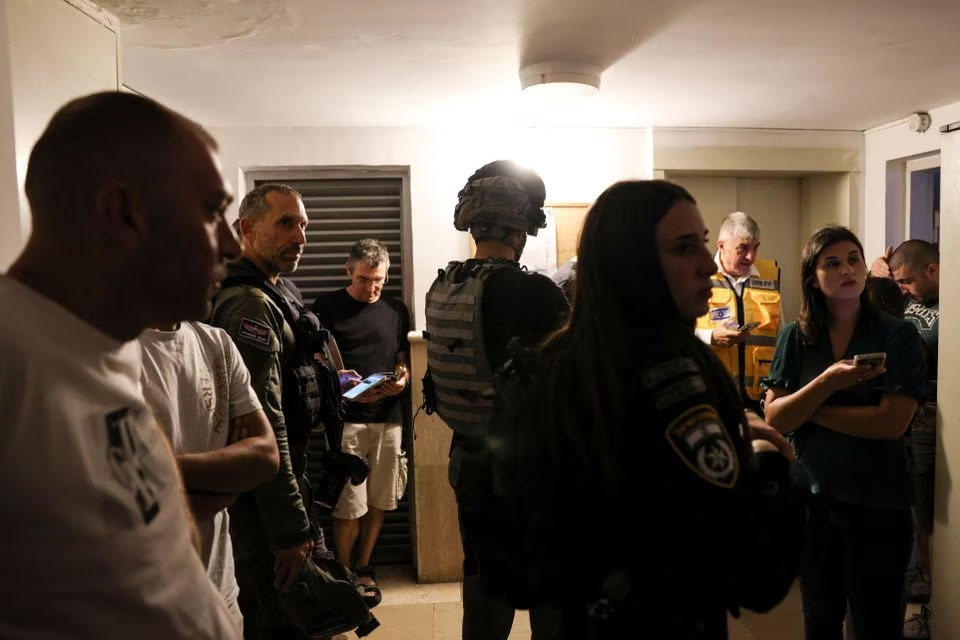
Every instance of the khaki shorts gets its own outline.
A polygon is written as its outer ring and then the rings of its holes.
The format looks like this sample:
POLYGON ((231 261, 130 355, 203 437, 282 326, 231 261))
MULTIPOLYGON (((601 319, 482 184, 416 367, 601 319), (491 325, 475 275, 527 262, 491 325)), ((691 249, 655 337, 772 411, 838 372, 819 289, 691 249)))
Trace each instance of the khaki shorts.
POLYGON ((394 511, 406 488, 407 474, 406 454, 401 449, 402 425, 395 423, 345 423, 341 451, 355 455, 365 460, 369 467, 368 480, 356 486, 347 483, 332 514, 336 519, 356 519, 366 514, 370 506, 386 511, 394 511))

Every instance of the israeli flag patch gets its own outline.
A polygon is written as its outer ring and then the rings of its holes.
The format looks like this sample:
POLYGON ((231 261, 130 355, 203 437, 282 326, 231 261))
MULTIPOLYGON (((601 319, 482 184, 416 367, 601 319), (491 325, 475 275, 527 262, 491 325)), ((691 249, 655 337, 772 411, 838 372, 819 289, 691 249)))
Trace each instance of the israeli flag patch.
POLYGON ((729 306, 724 306, 709 310, 709 315, 711 322, 717 322, 732 319, 733 315, 729 306))

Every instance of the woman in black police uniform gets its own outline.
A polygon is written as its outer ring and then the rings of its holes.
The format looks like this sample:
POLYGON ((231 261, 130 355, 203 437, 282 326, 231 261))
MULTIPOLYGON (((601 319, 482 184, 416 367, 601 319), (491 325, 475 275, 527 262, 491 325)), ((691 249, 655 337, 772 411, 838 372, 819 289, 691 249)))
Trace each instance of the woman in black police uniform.
MULTIPOLYGON (((530 499, 525 536, 536 530, 539 544, 526 544, 527 556, 540 564, 535 582, 563 612, 563 636, 570 638, 727 638, 727 611, 742 606, 764 611, 781 601, 795 575, 798 519, 775 481, 761 485, 751 464, 751 435, 739 396, 723 366, 692 333, 696 318, 706 312, 715 264, 705 245, 708 233, 693 198, 682 188, 662 180, 615 183, 600 196, 585 219, 579 245, 575 303, 570 321, 545 346, 539 364, 527 376, 534 381, 522 399, 518 484, 530 499)), ((788 451, 786 440, 755 418, 755 430, 788 451)), ((770 446, 783 475, 786 480, 787 460, 770 446)))
POLYGON ((911 514, 912 492, 902 437, 917 406, 925 377, 925 354, 918 332, 908 323, 878 311, 864 292, 867 271, 862 246, 854 234, 844 227, 826 227, 813 234, 802 253, 802 304, 799 320, 783 329, 766 386, 766 417, 769 423, 792 438, 799 458, 793 472, 798 485, 810 495, 811 512, 808 533, 808 556, 800 573, 806 639, 840 638, 847 601, 857 640, 900 639, 902 628, 901 591, 912 542, 911 514), (855 366, 854 355, 885 351, 885 366, 855 366))

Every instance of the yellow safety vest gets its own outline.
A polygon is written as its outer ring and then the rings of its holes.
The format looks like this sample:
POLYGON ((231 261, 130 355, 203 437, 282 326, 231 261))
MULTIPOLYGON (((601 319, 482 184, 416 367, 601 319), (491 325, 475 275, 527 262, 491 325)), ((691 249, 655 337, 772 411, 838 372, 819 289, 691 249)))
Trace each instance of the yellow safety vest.
POLYGON ((759 400, 763 394, 759 382, 768 375, 773 357, 777 334, 781 323, 781 296, 779 291, 780 269, 775 261, 757 260, 754 265, 758 273, 744 282, 741 298, 737 296, 732 280, 718 272, 712 278, 714 284, 707 314, 697 320, 697 329, 712 329, 734 322, 740 326, 755 321, 761 324, 751 331, 746 341, 731 347, 712 345, 713 351, 724 364, 745 396, 753 400, 759 400))

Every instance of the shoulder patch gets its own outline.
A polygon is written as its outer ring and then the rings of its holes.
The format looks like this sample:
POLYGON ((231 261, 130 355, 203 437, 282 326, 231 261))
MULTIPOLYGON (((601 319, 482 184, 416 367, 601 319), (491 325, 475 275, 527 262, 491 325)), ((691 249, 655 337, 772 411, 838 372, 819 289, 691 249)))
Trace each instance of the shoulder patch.
POLYGON ((248 342, 265 346, 269 346, 272 332, 269 326, 262 322, 245 317, 241 317, 238 333, 238 338, 248 342))
POLYGON ((706 392, 707 388, 701 375, 689 375, 665 387, 656 394, 655 401, 655 405, 658 410, 663 410, 679 402, 697 394, 706 392))
POLYGON ((732 439, 713 406, 704 404, 692 407, 671 422, 666 429, 665 435, 671 446, 687 466, 703 479, 717 486, 730 489, 734 486, 738 476, 740 462, 735 452, 732 439))
POLYGON ((644 386, 649 389, 657 386, 665 381, 678 376, 699 373, 699 369, 695 361, 692 358, 682 357, 666 361, 644 370, 641 375, 641 379, 644 386))

